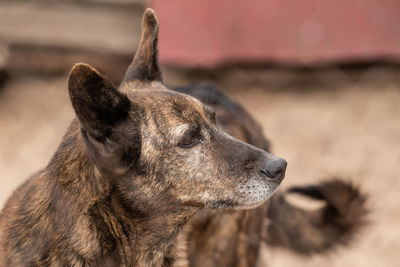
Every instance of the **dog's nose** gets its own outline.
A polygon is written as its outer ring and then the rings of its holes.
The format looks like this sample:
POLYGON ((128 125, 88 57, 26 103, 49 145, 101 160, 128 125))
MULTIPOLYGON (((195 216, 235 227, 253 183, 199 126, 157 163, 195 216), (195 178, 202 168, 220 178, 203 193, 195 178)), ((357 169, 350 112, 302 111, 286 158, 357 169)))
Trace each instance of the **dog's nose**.
POLYGON ((261 173, 266 176, 268 177, 266 178, 273 180, 277 182, 281 182, 285 175, 287 164, 286 160, 277 157, 277 158, 272 159, 268 160, 264 166, 261 170, 261 173))

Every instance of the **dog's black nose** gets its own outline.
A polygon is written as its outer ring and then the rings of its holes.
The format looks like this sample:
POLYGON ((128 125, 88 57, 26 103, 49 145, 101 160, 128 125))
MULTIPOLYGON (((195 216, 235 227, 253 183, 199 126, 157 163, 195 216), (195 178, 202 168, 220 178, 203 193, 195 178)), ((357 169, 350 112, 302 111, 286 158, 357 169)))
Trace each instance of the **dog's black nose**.
POLYGON ((277 157, 267 161, 263 168, 261 169, 261 173, 266 176, 267 176, 268 179, 272 179, 277 182, 281 182, 285 175, 287 164, 286 160, 277 157))

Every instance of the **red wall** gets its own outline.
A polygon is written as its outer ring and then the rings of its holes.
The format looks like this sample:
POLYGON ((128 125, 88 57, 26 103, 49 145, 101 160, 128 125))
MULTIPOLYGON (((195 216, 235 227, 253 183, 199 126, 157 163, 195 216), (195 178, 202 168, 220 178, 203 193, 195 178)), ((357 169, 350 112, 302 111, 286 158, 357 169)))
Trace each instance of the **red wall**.
POLYGON ((400 61, 400 0, 246 0, 152 0, 149 5, 154 8, 160 21, 160 59, 165 64, 189 66, 207 66, 223 64, 231 62, 284 63, 307 65, 317 63, 339 63, 380 59, 400 61))

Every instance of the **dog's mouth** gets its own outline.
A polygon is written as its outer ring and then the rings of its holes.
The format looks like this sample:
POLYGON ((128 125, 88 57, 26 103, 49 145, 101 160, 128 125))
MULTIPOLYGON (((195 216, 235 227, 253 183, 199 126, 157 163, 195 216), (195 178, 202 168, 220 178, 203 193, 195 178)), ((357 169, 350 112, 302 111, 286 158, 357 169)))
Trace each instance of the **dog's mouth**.
POLYGON ((266 202, 278 189, 280 184, 272 182, 273 183, 266 183, 262 186, 255 186, 250 183, 250 185, 239 185, 237 196, 232 199, 219 200, 208 203, 207 207, 213 209, 233 209, 238 210, 251 209, 256 208, 266 202))
POLYGON ((250 201, 242 203, 233 208, 238 210, 247 209, 252 209, 256 208, 264 203, 278 190, 279 186, 277 186, 273 191, 267 194, 264 198, 257 200, 250 201))

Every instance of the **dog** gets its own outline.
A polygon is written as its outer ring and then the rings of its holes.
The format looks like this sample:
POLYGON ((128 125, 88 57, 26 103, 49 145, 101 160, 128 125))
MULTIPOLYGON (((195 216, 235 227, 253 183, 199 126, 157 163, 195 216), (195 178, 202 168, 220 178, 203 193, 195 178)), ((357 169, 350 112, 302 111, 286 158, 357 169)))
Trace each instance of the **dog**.
POLYGON ((168 254, 171 250, 171 242, 178 240, 179 234, 189 220, 204 209, 217 210, 223 209, 236 210, 250 209, 261 205, 277 190, 285 175, 287 161, 229 135, 216 126, 216 116, 214 110, 193 97, 167 89, 162 83, 162 77, 157 60, 158 21, 152 9, 146 9, 142 23, 142 35, 139 47, 121 85, 117 88, 92 67, 85 64, 76 64, 69 73, 68 88, 71 100, 77 118, 71 124, 60 145, 47 166, 32 176, 11 195, 0 215, 0 265, 6 266, 168 266, 168 254))
MULTIPOLYGON (((368 212, 366 205, 366 197, 357 186, 342 179, 332 177, 316 184, 292 187, 284 191, 279 191, 272 196, 269 201, 252 210, 235 211, 229 210, 208 210, 197 214, 188 223, 185 229, 171 246, 167 261, 178 266, 253 266, 259 266, 259 255, 263 250, 274 247, 280 247, 302 255, 310 255, 318 253, 325 253, 350 243, 358 232, 366 225, 368 212), (286 197, 291 194, 298 194, 322 202, 323 206, 316 210, 305 210, 289 202, 286 197)), ((262 128, 243 107, 229 98, 213 84, 207 83, 199 83, 188 86, 175 87, 173 90, 190 95, 214 108, 218 127, 236 138, 261 148, 266 151, 270 151, 270 142, 262 133, 262 128)))

